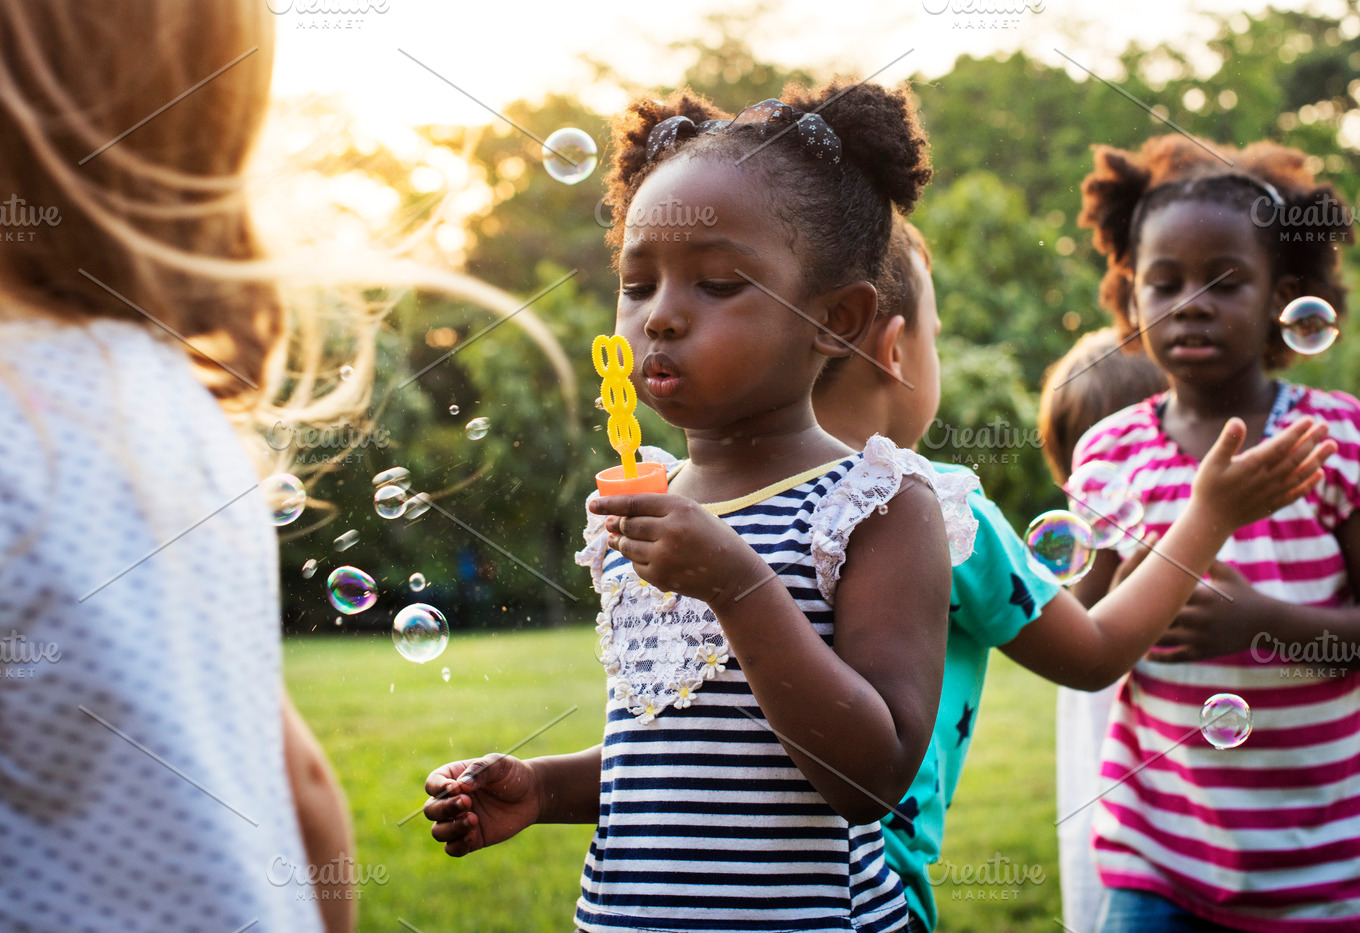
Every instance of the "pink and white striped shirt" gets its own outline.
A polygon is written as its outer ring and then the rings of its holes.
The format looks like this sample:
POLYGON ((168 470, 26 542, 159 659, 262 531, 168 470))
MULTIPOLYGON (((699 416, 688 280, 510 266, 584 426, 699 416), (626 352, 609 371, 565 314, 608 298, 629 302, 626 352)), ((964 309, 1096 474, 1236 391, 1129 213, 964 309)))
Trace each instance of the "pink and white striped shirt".
MULTIPOLYGON (((1093 830, 1098 870, 1106 886, 1144 890, 1163 896, 1204 918, 1237 929, 1267 933, 1335 933, 1360 930, 1360 674, 1333 664, 1292 664, 1271 656, 1272 638, 1251 651, 1194 663, 1140 662, 1121 685, 1102 752, 1101 785, 1115 785, 1102 799, 1093 830), (1198 731, 1200 709, 1208 697, 1221 691, 1241 695, 1252 708, 1254 729, 1245 744, 1231 750, 1215 750, 1198 731)), ((1266 595, 1293 604, 1328 607, 1354 604, 1355 598, 1335 531, 1360 504, 1360 402, 1348 395, 1282 383, 1265 433, 1272 435, 1306 414, 1327 423, 1339 449, 1324 465, 1325 478, 1312 492, 1266 519, 1239 529, 1218 554, 1266 595)), ((1163 535, 1188 502, 1198 461, 1181 451, 1160 427, 1165 393, 1099 421, 1077 444, 1073 465, 1099 459, 1115 465, 1145 503, 1147 530, 1163 535)))

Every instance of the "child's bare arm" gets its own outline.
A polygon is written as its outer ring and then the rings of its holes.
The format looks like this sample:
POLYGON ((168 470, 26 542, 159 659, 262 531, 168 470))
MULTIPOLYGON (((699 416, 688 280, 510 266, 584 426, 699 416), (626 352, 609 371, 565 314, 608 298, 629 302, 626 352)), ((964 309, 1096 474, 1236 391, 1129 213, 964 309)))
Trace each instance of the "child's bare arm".
POLYGON ((505 754, 448 763, 429 775, 424 790, 433 798, 425 804, 424 813, 434 824, 430 834, 445 845, 446 854, 457 857, 507 840, 534 823, 594 823, 598 819, 601 758, 601 745, 575 753, 522 760, 505 754))
MULTIPOLYGON (((1205 587, 1199 588, 1152 653, 1154 660, 1170 662, 1203 660, 1249 649, 1258 662, 1279 660, 1301 662, 1317 660, 1317 667, 1360 670, 1360 606, 1323 607, 1303 606, 1284 602, 1259 593, 1237 570, 1218 564, 1210 573, 1216 587, 1232 597, 1231 602, 1205 587)), ((1338 528, 1336 533, 1353 591, 1360 578, 1360 512, 1353 513, 1338 528)))
MULTIPOLYGON (((856 527, 835 599, 835 649, 826 646, 768 564, 726 524, 686 498, 674 495, 614 496, 593 501, 596 511, 626 518, 623 552, 644 579, 663 589, 705 599, 714 610, 766 719, 802 772, 837 812, 855 824, 880 819, 901 798, 918 768, 933 727, 942 676, 951 571, 943 517, 935 494, 921 482, 909 481, 884 514, 871 514, 856 527)), ((610 518, 611 546, 619 547, 618 518, 610 518)))
POLYGON ((1156 546, 1156 550, 1128 575, 1127 579, 1086 612, 1070 594, 1061 594, 1047 605, 1041 615, 1001 650, 1023 665, 1057 683, 1083 690, 1101 689, 1129 670, 1164 632, 1193 593, 1223 544, 1235 529, 1265 517, 1312 488, 1321 478, 1320 463, 1335 451, 1335 443, 1323 440, 1326 427, 1303 418, 1284 432, 1245 453, 1236 455, 1245 434, 1245 424, 1232 418, 1201 465, 1188 506, 1156 546))

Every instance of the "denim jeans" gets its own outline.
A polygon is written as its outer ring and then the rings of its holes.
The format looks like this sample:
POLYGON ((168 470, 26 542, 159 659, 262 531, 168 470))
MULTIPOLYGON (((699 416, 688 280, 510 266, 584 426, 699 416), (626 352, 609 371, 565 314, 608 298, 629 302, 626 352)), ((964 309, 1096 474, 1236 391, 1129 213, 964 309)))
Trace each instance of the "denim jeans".
POLYGON ((1208 933, 1239 933, 1231 928, 1200 918, 1161 896, 1140 890, 1112 888, 1107 890, 1099 916, 1096 933, 1208 933))

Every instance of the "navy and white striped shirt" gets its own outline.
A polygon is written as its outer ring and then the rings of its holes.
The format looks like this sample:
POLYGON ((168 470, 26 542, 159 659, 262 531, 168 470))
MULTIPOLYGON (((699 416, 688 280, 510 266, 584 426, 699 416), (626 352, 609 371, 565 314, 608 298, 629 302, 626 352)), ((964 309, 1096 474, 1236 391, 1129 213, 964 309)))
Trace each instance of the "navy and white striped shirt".
MULTIPOLYGON (((906 929, 908 915, 899 878, 885 864, 880 824, 850 825, 808 782, 767 724, 711 610, 699 600, 660 593, 639 580, 627 559, 606 547, 602 516, 591 516, 578 562, 590 567, 604 607, 600 617, 603 659, 611 678, 603 748, 599 821, 583 870, 575 923, 586 933, 629 931, 852 931, 882 933, 906 929)), ((872 509, 896 494, 906 473, 937 479, 925 461, 876 437, 891 449, 887 462, 857 454, 732 502, 706 506, 730 524, 769 564, 828 646, 833 639, 832 595, 850 530, 872 509)))

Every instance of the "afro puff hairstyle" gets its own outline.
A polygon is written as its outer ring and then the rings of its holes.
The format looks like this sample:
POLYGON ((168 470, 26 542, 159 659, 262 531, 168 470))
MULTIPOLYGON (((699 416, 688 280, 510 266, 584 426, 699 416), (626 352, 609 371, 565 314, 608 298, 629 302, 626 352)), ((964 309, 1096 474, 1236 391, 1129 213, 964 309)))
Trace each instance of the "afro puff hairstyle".
POLYGON ((811 294, 854 280, 877 281, 883 269, 893 223, 893 209, 909 213, 931 176, 927 139, 908 91, 838 79, 812 92, 794 83, 785 88, 780 100, 796 109, 819 114, 842 141, 842 156, 838 165, 820 159, 800 145, 796 133, 784 133, 767 141, 757 124, 739 124, 715 134, 702 134, 678 141, 649 160, 646 146, 653 127, 678 114, 696 122, 732 118, 701 97, 684 88, 661 100, 635 98, 613 122, 613 152, 605 199, 614 217, 605 241, 613 248, 615 268, 624 239, 626 217, 637 191, 657 166, 674 159, 705 158, 738 160, 754 155, 739 167, 759 174, 772 210, 800 248, 804 264, 803 287, 811 294))
MULTIPOLYGON (((1328 301, 1341 316, 1345 314, 1346 289, 1340 275, 1340 246, 1353 242, 1355 231, 1345 206, 1330 183, 1316 181, 1303 152, 1265 140, 1240 149, 1215 146, 1211 152, 1186 137, 1169 134, 1148 139, 1137 153, 1099 145, 1093 147, 1095 168, 1082 182, 1082 209, 1077 223, 1092 229, 1094 246, 1108 261, 1100 287, 1100 304, 1111 313, 1122 339, 1137 331, 1128 313, 1141 224, 1157 208, 1177 200, 1202 200, 1239 206, 1258 228, 1265 249, 1274 259, 1274 278, 1291 278, 1300 295, 1312 295, 1328 301), (1261 182, 1274 187, 1284 204, 1265 211, 1267 223, 1254 208, 1267 193, 1261 182), (1329 198, 1334 206, 1331 210, 1318 210, 1329 198)), ((1285 367, 1294 357, 1278 330, 1272 332, 1264 363, 1269 370, 1285 367)))

